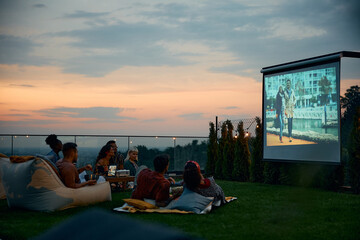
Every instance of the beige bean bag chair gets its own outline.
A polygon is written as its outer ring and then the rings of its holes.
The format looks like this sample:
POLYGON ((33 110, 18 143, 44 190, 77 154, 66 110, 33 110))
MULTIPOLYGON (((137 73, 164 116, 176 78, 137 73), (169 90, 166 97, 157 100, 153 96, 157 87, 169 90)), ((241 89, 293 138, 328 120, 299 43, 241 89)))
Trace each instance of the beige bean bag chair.
POLYGON ((4 189, 9 207, 17 207, 39 211, 49 211, 60 210, 73 207, 87 205, 105 201, 111 201, 111 189, 108 182, 99 183, 95 185, 74 189, 66 187, 61 180, 56 168, 53 164, 44 159, 34 157, 30 160, 18 163, 11 163, 8 158, 0 157, 0 198, 2 193, 2 189, 4 189))

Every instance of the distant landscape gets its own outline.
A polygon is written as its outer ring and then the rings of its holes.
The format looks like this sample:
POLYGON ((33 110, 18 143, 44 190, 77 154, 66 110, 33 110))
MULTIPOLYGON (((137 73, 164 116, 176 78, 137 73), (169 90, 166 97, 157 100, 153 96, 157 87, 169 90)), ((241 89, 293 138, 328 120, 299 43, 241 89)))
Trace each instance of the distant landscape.
MULTIPOLYGON (((185 162, 189 160, 193 160, 198 161, 202 169, 204 169, 206 164, 207 158, 207 142, 205 141, 192 140, 192 142, 181 146, 176 144, 175 148, 173 147, 168 147, 148 148, 147 146, 141 145, 136 146, 139 151, 139 164, 149 166, 147 167, 153 168, 153 158, 158 154, 169 154, 171 158, 170 159, 170 164, 169 171, 182 171, 184 166, 185 162)), ((19 156, 41 154, 46 155, 50 151, 48 147, 18 147, 14 148, 14 152, 11 154, 11 148, 0 147, 0 152, 8 156, 15 155, 21 155, 19 156)), ((77 165, 82 166, 88 164, 94 165, 96 158, 101 147, 78 147, 78 161, 77 165)), ((127 148, 121 148, 120 151, 125 160, 127 153, 127 148)))

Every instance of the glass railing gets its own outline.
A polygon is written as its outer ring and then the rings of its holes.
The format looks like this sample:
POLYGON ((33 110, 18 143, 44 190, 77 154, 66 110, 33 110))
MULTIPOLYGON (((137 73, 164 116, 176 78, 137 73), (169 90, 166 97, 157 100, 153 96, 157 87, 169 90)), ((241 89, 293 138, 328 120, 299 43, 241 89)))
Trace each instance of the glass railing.
MULTIPOLYGON (((134 146, 138 148, 139 152, 139 164, 153 168, 153 159, 156 155, 165 153, 170 155, 170 164, 169 171, 183 171, 183 167, 186 161, 191 160, 198 161, 202 169, 205 169, 207 158, 207 144, 208 138, 200 136, 135 136, 113 135, 58 135, 58 139, 63 143, 70 142, 75 142, 78 146, 78 167, 88 164, 94 165, 97 156, 101 148, 110 140, 115 140, 117 144, 119 152, 126 158, 127 152, 129 148, 134 146)), ((45 155, 51 151, 49 147, 45 142, 47 135, 8 135, 0 134, 0 152, 8 156, 19 155, 19 156, 40 154, 45 155)))

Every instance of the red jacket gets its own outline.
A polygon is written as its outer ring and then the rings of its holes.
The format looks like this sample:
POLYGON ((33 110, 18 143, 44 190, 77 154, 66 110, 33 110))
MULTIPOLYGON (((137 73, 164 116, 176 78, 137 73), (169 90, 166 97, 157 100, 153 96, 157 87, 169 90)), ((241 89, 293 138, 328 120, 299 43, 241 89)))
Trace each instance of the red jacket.
POLYGON ((139 174, 137 178, 137 185, 136 189, 132 192, 132 198, 137 199, 144 200, 144 198, 151 199, 155 200, 156 202, 160 202, 168 200, 170 196, 169 195, 170 183, 164 176, 157 172, 149 169, 143 169, 139 174))

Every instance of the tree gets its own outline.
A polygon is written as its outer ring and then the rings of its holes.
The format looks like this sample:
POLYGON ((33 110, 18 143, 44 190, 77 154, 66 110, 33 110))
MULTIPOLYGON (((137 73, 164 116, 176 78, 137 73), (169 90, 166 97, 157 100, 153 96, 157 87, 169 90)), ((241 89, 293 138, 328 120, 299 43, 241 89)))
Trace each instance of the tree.
POLYGON ((328 103, 328 99, 329 93, 330 93, 332 89, 331 88, 331 83, 327 78, 326 76, 323 76, 319 82, 318 84, 320 87, 320 92, 322 93, 321 97, 321 101, 323 105, 327 104, 328 103))
POLYGON ((232 177, 232 171, 234 159, 234 141, 233 132, 234 128, 230 120, 228 120, 224 123, 226 124, 227 133, 224 144, 222 166, 223 164, 222 171, 222 175, 224 179, 226 179, 230 180, 232 177))
POLYGON ((348 144, 349 138, 349 136, 352 130, 355 112, 356 112, 356 107, 360 106, 360 89, 358 85, 354 86, 352 86, 348 89, 347 89, 344 97, 340 95, 340 102, 341 108, 345 110, 341 119, 342 142, 342 145, 346 147, 346 149, 348 144))
POLYGON ((261 121, 259 117, 255 118, 257 124, 256 131, 256 136, 253 144, 253 148, 251 160, 250 171, 250 180, 253 182, 263 182, 264 180, 263 172, 264 168, 262 160, 262 153, 263 133, 261 121))
POLYGON ((250 176, 249 168, 250 164, 250 153, 248 145, 248 139, 249 138, 245 137, 245 134, 242 121, 240 121, 237 127, 238 137, 236 138, 235 145, 235 149, 234 164, 232 174, 233 179, 240 181, 248 181, 250 176))
POLYGON ((349 147, 349 173, 350 183, 355 193, 360 193, 360 104, 356 109, 355 116, 354 114, 353 128, 350 136, 349 147))
POLYGON ((209 124, 210 126, 209 131, 210 131, 209 135, 209 139, 207 147, 207 154, 206 173, 209 175, 214 175, 215 173, 215 165, 217 161, 218 154, 218 150, 217 133, 213 122, 210 122, 209 124))
POLYGON ((279 184, 280 174, 280 169, 281 163, 269 162, 265 162, 264 167, 264 182, 270 184, 279 184))
POLYGON ((219 178, 223 178, 222 171, 223 159, 223 155, 225 143, 227 135, 227 129, 226 122, 224 122, 221 127, 221 138, 219 139, 218 150, 218 155, 217 160, 215 166, 215 177, 219 178))

